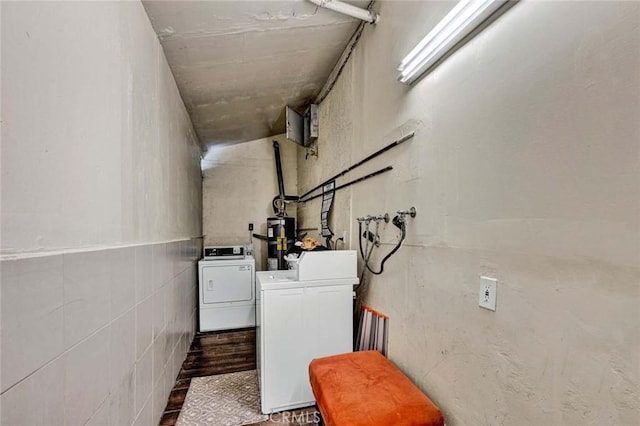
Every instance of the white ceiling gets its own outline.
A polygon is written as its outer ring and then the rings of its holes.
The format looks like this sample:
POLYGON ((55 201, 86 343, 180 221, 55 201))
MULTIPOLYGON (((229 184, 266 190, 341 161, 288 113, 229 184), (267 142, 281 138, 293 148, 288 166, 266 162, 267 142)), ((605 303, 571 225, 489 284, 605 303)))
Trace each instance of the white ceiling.
MULTIPOLYGON (((300 107, 312 101, 319 92, 360 21, 317 6, 305 0, 273 1, 182 1, 143 1, 144 7, 160 40, 184 101, 203 146, 236 143, 274 135, 284 132, 284 105, 300 107)), ((369 0, 348 2, 365 9, 369 0)))

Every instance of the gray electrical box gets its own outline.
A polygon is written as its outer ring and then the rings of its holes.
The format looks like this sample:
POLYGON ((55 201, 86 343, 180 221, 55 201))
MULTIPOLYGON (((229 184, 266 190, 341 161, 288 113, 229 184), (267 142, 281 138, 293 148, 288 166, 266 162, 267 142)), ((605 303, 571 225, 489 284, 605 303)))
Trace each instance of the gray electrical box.
POLYGON ((317 140, 319 130, 318 125, 318 109, 316 104, 310 104, 305 111, 303 116, 290 107, 286 106, 286 138, 302 146, 307 147, 311 145, 313 141, 317 140))

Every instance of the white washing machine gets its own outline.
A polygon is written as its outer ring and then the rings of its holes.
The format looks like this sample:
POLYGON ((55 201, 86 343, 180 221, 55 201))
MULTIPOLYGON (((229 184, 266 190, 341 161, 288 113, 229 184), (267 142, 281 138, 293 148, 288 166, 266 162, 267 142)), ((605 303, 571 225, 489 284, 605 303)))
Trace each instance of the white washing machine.
POLYGON ((266 414, 313 405, 315 401, 309 382, 308 367, 311 359, 353 351, 353 286, 358 283, 356 263, 357 255, 355 251, 333 250, 329 251, 305 253, 300 257, 297 270, 275 271, 264 271, 256 273, 257 301, 257 365, 260 387, 262 412, 266 414))
POLYGON ((240 256, 240 258, 206 258, 199 261, 199 328, 201 332, 251 327, 255 327, 255 259, 251 256, 240 256))

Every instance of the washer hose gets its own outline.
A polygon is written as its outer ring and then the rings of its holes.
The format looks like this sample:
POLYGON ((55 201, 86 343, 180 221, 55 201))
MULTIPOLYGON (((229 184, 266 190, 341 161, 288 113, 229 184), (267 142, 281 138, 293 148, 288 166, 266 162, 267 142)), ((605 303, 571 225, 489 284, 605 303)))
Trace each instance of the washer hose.
POLYGON ((380 269, 379 271, 375 271, 369 266, 368 262, 371 255, 375 246, 373 245, 367 256, 365 256, 362 246, 362 222, 359 223, 359 243, 360 253, 363 259, 365 267, 374 275, 379 275, 383 273, 384 269, 385 262, 400 248, 404 241, 406 236, 406 229, 405 222, 401 221, 399 227, 401 231, 401 236, 400 240, 391 252, 386 255, 381 262, 380 269))

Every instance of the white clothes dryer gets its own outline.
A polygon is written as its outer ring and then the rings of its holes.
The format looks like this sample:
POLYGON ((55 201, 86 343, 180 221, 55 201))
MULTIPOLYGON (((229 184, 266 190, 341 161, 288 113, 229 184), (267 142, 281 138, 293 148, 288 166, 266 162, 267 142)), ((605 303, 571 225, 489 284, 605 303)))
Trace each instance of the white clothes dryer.
POLYGON ((255 259, 251 256, 244 256, 243 258, 233 259, 215 258, 199 260, 199 328, 201 332, 251 327, 255 327, 255 259))

